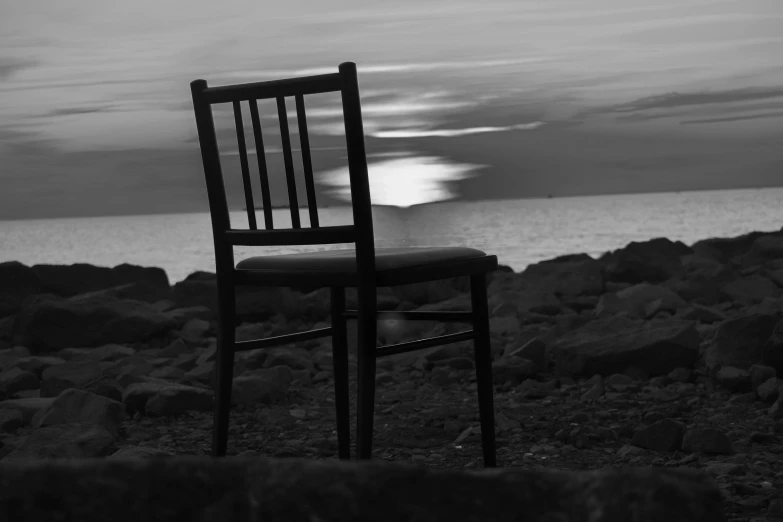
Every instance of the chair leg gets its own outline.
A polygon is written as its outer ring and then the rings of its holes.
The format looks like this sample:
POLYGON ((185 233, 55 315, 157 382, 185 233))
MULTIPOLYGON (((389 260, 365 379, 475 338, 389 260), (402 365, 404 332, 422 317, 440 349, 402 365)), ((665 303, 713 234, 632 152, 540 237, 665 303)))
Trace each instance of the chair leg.
POLYGON ((212 457, 221 457, 226 455, 227 448, 233 374, 235 337, 236 313, 235 288, 231 282, 218 282, 218 323, 217 342, 215 395, 212 452, 212 457))
POLYGON ((377 295, 375 286, 358 287, 358 332, 357 341, 358 363, 358 373, 357 386, 358 390, 357 407, 357 460, 370 460, 372 455, 375 391, 376 362, 377 324, 377 295))
POLYGON ((496 452, 492 370, 487 290, 486 274, 471 275, 471 297, 474 329, 478 334, 474 341, 475 360, 483 455, 484 467, 496 467, 496 452))
POLYGON ((331 315, 333 360, 337 433, 338 437, 338 455, 340 460, 350 460, 350 417, 349 380, 347 343, 347 322, 344 315, 345 309, 345 288, 335 287, 331 289, 331 315))

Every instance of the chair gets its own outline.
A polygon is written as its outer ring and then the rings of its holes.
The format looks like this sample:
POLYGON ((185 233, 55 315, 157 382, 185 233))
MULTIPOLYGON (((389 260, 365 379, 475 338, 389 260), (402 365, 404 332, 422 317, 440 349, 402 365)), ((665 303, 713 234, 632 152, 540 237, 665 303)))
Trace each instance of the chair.
POLYGON ((371 204, 356 65, 347 61, 334 73, 254 83, 211 87, 201 78, 190 83, 208 195, 215 252, 218 295, 218 322, 214 419, 212 455, 226 455, 235 352, 275 346, 330 336, 332 340, 339 459, 350 459, 349 391, 347 341, 347 318, 358 319, 357 459, 371 459, 377 358, 472 339, 474 347, 484 467, 496 467, 492 377, 486 275, 497 268, 497 258, 475 249, 457 247, 375 248, 371 204), (353 225, 319 226, 304 100, 305 95, 340 91, 345 130, 352 205, 353 225), (329 287, 331 299, 331 327, 237 343, 235 339, 236 314, 235 287, 239 285, 329 287), (378 312, 376 288, 436 280, 469 275, 472 311, 424 311, 378 312), (231 228, 211 105, 232 102, 249 226, 249 231, 231 228), (274 229, 267 171, 257 100, 276 98, 292 224, 292 228, 274 229), (435 320, 473 323, 471 330, 381 347, 377 346, 377 320, 391 313, 409 320, 435 320), (301 226, 285 99, 295 97, 310 227, 301 226), (248 101, 258 161, 265 229, 257 229, 241 109, 241 104, 248 101), (356 248, 307 253, 253 257, 234 264, 233 246, 316 245, 352 243, 356 248), (345 287, 357 288, 358 310, 346 310, 345 287))

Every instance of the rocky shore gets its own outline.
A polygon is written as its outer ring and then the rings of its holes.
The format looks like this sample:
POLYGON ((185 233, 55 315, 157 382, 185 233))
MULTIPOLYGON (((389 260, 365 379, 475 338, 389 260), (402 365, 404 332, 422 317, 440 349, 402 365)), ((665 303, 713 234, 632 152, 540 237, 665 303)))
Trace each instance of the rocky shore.
MULTIPOLYGON (((499 465, 533 469, 592 470, 627 465, 701 470, 712 477, 722 493, 727 520, 783 520, 783 277, 783 230, 700 241, 691 246, 661 238, 632 244, 596 259, 584 254, 570 255, 532 265, 519 274, 504 266, 491 277, 489 289, 499 465)), ((85 265, 34 265, 5 261, 0 270, 0 465, 44 458, 137 457, 208 454, 210 440, 216 299, 214 274, 197 272, 172 286, 161 268, 124 265, 108 268, 85 265)), ((465 342, 379 360, 375 455, 377 459, 418 463, 441 469, 470 469, 481 465, 471 342, 465 342)), ((229 454, 336 459, 330 340, 326 339, 237 354, 229 454)), ((329 305, 327 290, 242 288, 238 296, 239 341, 328 325, 329 305)), ((454 279, 380 290, 379 307, 386 310, 469 309, 468 280, 454 279)), ((464 326, 390 321, 380 324, 380 342, 389 343, 459 331, 464 326)), ((355 365, 355 338, 351 338, 351 362, 355 365)))

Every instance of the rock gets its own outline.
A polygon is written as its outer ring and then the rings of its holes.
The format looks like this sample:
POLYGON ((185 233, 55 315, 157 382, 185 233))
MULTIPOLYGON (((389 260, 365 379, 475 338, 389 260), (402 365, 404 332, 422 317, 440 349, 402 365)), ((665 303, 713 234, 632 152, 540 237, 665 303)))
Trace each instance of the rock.
POLYGON ((559 299, 551 292, 544 290, 532 289, 528 290, 511 292, 506 291, 495 293, 490 295, 488 300, 490 309, 493 310, 502 305, 507 305, 515 307, 518 314, 539 314, 556 315, 561 310, 561 304, 559 299))
POLYGON ((749 277, 741 278, 728 283, 721 288, 721 291, 731 299, 731 300, 746 306, 762 302, 766 297, 779 298, 783 292, 780 288, 767 278, 759 275, 749 277))
POLYGON ((160 311, 164 312, 171 318, 176 321, 178 327, 182 327, 192 319, 198 319, 206 321, 217 320, 210 308, 203 306, 192 306, 194 307, 180 308, 176 308, 160 311))
POLYGON ((188 342, 197 343, 201 342, 203 339, 211 329, 209 321, 197 318, 193 318, 188 320, 177 333, 180 338, 188 342))
POLYGON ((64 359, 60 357, 46 356, 29 356, 16 359, 15 366, 16 367, 22 370, 33 373, 36 377, 40 379, 43 373, 47 368, 65 363, 64 359))
POLYGON ((521 347, 511 351, 508 355, 512 357, 517 356, 534 362, 540 371, 546 371, 548 368, 547 351, 547 347, 545 342, 539 338, 533 338, 521 347))
MULTIPOLYGON (((298 292, 285 288, 269 287, 271 288, 239 286, 236 291, 237 315, 242 319, 250 319, 255 321, 264 320, 277 314, 292 315, 298 313, 298 307, 302 295, 298 292)), ((213 316, 217 318, 217 283, 215 279, 187 279, 173 286, 174 299, 178 307, 186 308, 191 307, 205 307, 211 310, 213 316)))
POLYGON ((769 379, 776 377, 776 370, 772 367, 764 365, 752 365, 749 369, 752 388, 755 390, 763 383, 769 379))
MULTIPOLYGON (((452 278, 392 287, 392 294, 400 301, 406 301, 419 306, 434 303, 439 303, 456 297, 468 289, 464 287, 464 283, 458 280, 462 278, 452 278)), ((347 295, 347 304, 350 300, 347 295)))
POLYGON ((124 301, 111 298, 78 298, 65 299, 48 296, 37 296, 26 301, 19 313, 13 326, 12 337, 15 343, 26 346, 34 352, 47 351, 55 351, 74 346, 99 346, 112 343, 130 343, 148 340, 172 329, 175 325, 174 321, 147 304, 136 301, 124 301))
POLYGON ((729 297, 722 291, 725 286, 735 280, 736 276, 732 269, 721 264, 711 266, 693 265, 684 267, 681 273, 660 285, 676 293, 685 300, 692 304, 713 305, 725 301, 729 297))
POLYGON ((604 255, 599 260, 604 267, 604 276, 606 280, 616 282, 625 282, 634 284, 646 282, 651 283, 663 282, 676 274, 682 263, 681 257, 694 253, 691 249, 679 241, 673 242, 665 238, 658 238, 643 242, 632 242, 624 248, 604 255))
POLYGON ((783 235, 778 234, 765 234, 758 237, 754 240, 746 254, 742 256, 742 261, 743 266, 747 266, 762 265, 769 262, 783 258, 783 235))
POLYGON ((267 404, 284 399, 294 376, 288 366, 277 366, 266 370, 256 370, 234 378, 232 388, 232 404, 250 405, 260 403, 267 404))
POLYGON ((755 241, 760 237, 767 235, 765 232, 752 232, 747 234, 742 235, 731 238, 712 238, 696 242, 692 247, 693 251, 705 256, 713 258, 724 264, 730 262, 731 260, 748 252, 755 241))
POLYGON ((777 315, 769 314, 746 314, 722 322, 709 342, 705 351, 705 363, 710 372, 715 372, 722 366, 732 366, 742 369, 749 369, 752 365, 764 362, 764 345, 772 334, 778 319, 777 315))
POLYGON ((672 319, 647 323, 626 319, 611 318, 596 320, 572 332, 564 334, 552 344, 552 355, 559 371, 575 375, 610 375, 614 373, 622 373, 630 366, 635 366, 650 375, 666 374, 678 367, 689 367, 698 359, 699 337, 693 322, 672 319))
POLYGON ((688 429, 685 434, 682 441, 682 451, 689 452, 696 452, 712 454, 721 454, 728 455, 734 452, 731 441, 723 431, 711 428, 704 428, 700 429, 688 429))
POLYGON ((36 389, 40 388, 40 380, 34 373, 15 367, 0 373, 0 392, 10 396, 20 391, 36 389))
POLYGON ((16 261, 0 262, 0 317, 4 317, 17 313, 26 298, 41 292, 41 283, 39 278, 33 269, 23 264, 16 261))
POLYGON ((713 323, 723 321, 727 318, 726 314, 715 308, 701 305, 697 303, 691 303, 682 316, 683 319, 690 320, 697 320, 703 323, 713 323))
POLYGON ((783 375, 783 318, 776 325, 772 334, 764 345, 761 358, 764 363, 775 369, 778 375, 783 375))
POLYGON ((42 292, 67 297, 132 283, 142 283, 156 288, 167 289, 169 284, 165 271, 156 267, 144 267, 127 264, 119 265, 113 268, 101 267, 83 263, 68 265, 34 265, 32 268, 40 279, 42 292))
POLYGON ((300 348, 290 347, 284 348, 275 348, 268 350, 269 354, 264 363, 266 367, 282 366, 287 366, 293 370, 313 370, 314 364, 308 351, 300 348))
POLYGON ((31 424, 34 428, 73 423, 90 423, 98 426, 110 432, 114 437, 118 436, 121 422, 125 416, 125 409, 122 403, 85 391, 74 389, 69 389, 62 392, 49 406, 39 410, 33 418, 31 424))
POLYGON ((596 317, 604 317, 626 312, 633 317, 643 318, 654 314, 648 314, 647 307, 652 304, 656 303, 656 310, 676 311, 687 306, 685 301, 675 293, 663 287, 645 283, 641 283, 619 291, 615 294, 604 294, 599 300, 595 310, 596 317))
POLYGON ((554 293, 557 297, 566 296, 597 296, 604 292, 604 283, 600 263, 586 254, 564 256, 530 265, 516 277, 522 287, 535 288, 554 293))
POLYGON ((759 398, 766 403, 774 403, 780 396, 780 389, 783 384, 783 379, 778 379, 774 377, 771 377, 758 386, 754 388, 759 398))
POLYGON ((685 429, 685 425, 668 417, 638 430, 634 434, 631 442, 634 446, 657 451, 674 451, 680 449, 685 429))
POLYGON ((54 400, 54 398, 34 397, 22 398, 0 401, 0 409, 9 409, 18 411, 22 414, 23 422, 26 425, 30 423, 34 415, 40 410, 49 406, 54 400))
POLYGON ((154 308, 159 311, 158 306, 154 304, 163 301, 168 301, 173 295, 169 287, 158 287, 143 283, 130 283, 78 294, 82 298, 99 299, 106 298, 111 299, 139 301, 150 304, 154 308))
POLYGON ((518 468, 461 472, 382 462, 354 463, 292 459, 178 457, 158 459, 96 459, 80 462, 36 462, 24 466, 0 465, 0 480, 4 501, 0 507, 0 519, 42 522, 52 515, 41 506, 57 506, 61 520, 135 522, 152 518, 159 522, 184 520, 249 522, 262 518, 266 522, 344 521, 479 520, 490 522, 529 520, 618 522, 697 521, 725 522, 724 505, 719 488, 703 473, 690 470, 671 470, 653 467, 570 472, 518 468))
POLYGON ((140 446, 125 446, 107 457, 107 459, 133 459, 150 458, 171 457, 174 456, 165 451, 150 447, 140 446))
POLYGON ((35 430, 4 458, 2 462, 27 462, 39 459, 79 459, 108 456, 113 450, 114 436, 108 431, 91 423, 71 423, 40 428, 35 430))
POLYGON ((213 391, 201 388, 166 382, 140 382, 128 386, 123 393, 122 401, 130 413, 138 412, 152 416, 176 416, 189 411, 210 411, 213 403, 213 391))
POLYGON ((0 409, 0 433, 11 433, 24 425, 24 419, 22 414, 19 410, 9 409, 0 409))
POLYGON ((723 366, 717 371, 716 378, 719 384, 728 389, 734 392, 747 392, 751 390, 751 385, 750 372, 746 370, 741 369, 731 366, 723 366))
POLYGON ((508 381, 518 383, 529 377, 536 375, 539 369, 534 362, 524 358, 515 356, 510 356, 492 363, 493 381, 498 384, 503 384, 508 381))
POLYGON ((41 397, 57 397, 65 390, 71 388, 83 389, 89 385, 110 377, 108 370, 114 367, 114 363, 108 362, 78 361, 68 362, 58 365, 51 366, 43 371, 41 382, 41 397))

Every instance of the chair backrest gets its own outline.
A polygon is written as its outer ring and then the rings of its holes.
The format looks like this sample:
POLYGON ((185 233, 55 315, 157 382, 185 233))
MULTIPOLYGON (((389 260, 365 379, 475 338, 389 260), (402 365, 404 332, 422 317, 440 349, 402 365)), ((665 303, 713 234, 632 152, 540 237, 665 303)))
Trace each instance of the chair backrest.
POLYGON ((360 273, 374 273, 374 241, 371 204, 356 63, 346 62, 339 65, 336 73, 252 83, 209 87, 203 78, 190 83, 209 201, 218 272, 233 270, 233 246, 309 245, 347 243, 355 243, 360 273), (315 191, 304 100, 305 95, 340 91, 344 120, 353 216, 353 225, 320 226, 315 191), (228 205, 212 109, 212 104, 233 103, 238 149, 249 226, 249 230, 231 229, 228 205), (257 100, 276 99, 291 216, 292 228, 274 229, 269 181, 257 100), (310 227, 302 228, 301 224, 285 97, 294 97, 299 131, 310 227), (264 230, 257 227, 241 105, 245 100, 249 106, 259 171, 264 220, 264 230))

